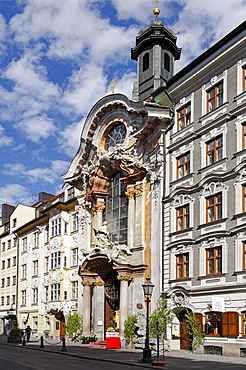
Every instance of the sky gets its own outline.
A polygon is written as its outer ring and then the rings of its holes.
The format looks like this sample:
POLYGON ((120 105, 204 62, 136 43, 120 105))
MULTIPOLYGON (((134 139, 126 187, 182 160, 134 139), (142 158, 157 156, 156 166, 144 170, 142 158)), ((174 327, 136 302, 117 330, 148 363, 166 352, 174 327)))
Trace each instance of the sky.
MULTIPOLYGON (((152 12, 156 4, 150 0, 0 0, 0 204, 5 203, 16 205, 20 203, 30 205, 37 201, 39 192, 44 191, 55 195, 62 191, 63 180, 59 177, 66 172, 72 159, 78 150, 82 127, 87 115, 94 104, 103 96, 110 93, 109 85, 113 78, 117 78, 115 92, 124 94, 131 97, 133 83, 136 79, 137 63, 131 60, 131 47, 135 47, 135 39, 139 31, 150 23, 154 17, 152 12)), ((173 30, 178 38, 177 45, 182 48, 182 56, 175 66, 177 72, 246 19, 246 0, 160 0, 158 4, 161 11, 159 18, 166 25, 173 30)))

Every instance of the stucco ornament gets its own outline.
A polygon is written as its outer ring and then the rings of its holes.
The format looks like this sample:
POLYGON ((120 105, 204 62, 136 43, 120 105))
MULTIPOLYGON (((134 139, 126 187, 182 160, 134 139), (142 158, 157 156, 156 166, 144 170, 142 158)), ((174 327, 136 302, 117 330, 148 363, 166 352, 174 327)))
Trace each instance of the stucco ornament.
POLYGON ((95 235, 95 241, 92 245, 89 256, 86 258, 91 259, 93 255, 98 254, 103 254, 107 256, 110 263, 112 260, 120 263, 129 263, 129 257, 132 253, 127 245, 123 244, 120 245, 118 242, 112 242, 110 239, 110 235, 107 229, 107 225, 108 225, 107 221, 104 221, 100 229, 94 229, 95 235))
POLYGON ((189 300, 187 296, 184 292, 180 291, 178 291, 174 292, 171 296, 171 297, 174 303, 177 307, 184 307, 188 304, 189 300))

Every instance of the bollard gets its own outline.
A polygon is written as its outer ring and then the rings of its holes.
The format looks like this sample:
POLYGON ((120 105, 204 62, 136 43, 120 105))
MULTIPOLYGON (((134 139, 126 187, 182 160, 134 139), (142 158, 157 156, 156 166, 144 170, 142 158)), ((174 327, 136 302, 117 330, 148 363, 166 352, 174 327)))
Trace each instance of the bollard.
POLYGON ((44 348, 44 341, 43 336, 40 336, 40 348, 44 348))
POLYGON ((23 336, 22 345, 25 346, 26 345, 25 334, 23 336))
POLYGON ((62 347, 61 351, 68 351, 66 349, 65 338, 64 336, 62 339, 62 347))

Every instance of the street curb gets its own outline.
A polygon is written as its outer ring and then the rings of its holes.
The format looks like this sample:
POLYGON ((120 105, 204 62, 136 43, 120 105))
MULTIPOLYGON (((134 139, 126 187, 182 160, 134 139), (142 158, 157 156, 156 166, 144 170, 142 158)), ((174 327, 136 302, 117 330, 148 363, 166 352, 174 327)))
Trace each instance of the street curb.
POLYGON ((33 350, 58 354, 66 355, 83 359, 93 360, 103 362, 107 362, 120 364, 124 365, 148 368, 152 369, 156 367, 152 365, 147 365, 141 362, 137 363, 126 362, 118 360, 107 359, 95 357, 88 357, 90 356, 76 354, 63 351, 55 351, 44 348, 40 349, 41 348, 30 347, 30 345, 25 346, 12 344, 6 343, 0 343, 0 344, 13 346, 15 347, 33 350))

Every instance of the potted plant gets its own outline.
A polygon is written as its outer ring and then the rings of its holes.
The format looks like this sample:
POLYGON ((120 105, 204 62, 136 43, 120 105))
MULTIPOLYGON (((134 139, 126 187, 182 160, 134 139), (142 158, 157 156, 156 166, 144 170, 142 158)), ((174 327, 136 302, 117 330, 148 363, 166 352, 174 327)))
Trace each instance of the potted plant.
POLYGON ((22 330, 18 328, 14 328, 10 330, 9 334, 7 340, 8 338, 8 343, 21 343, 21 339, 23 334, 22 330))

